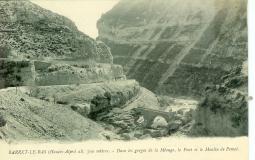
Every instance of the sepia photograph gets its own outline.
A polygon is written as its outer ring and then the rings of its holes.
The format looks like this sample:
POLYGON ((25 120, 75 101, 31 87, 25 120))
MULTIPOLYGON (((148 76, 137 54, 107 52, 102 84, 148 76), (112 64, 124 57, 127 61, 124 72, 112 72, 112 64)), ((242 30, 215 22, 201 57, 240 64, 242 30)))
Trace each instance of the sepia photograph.
POLYGON ((0 140, 9 144, 31 141, 36 142, 85 142, 89 140, 98 141, 122 141, 126 142, 167 138, 229 138, 248 137, 248 51, 247 0, 0 0, 0 140))

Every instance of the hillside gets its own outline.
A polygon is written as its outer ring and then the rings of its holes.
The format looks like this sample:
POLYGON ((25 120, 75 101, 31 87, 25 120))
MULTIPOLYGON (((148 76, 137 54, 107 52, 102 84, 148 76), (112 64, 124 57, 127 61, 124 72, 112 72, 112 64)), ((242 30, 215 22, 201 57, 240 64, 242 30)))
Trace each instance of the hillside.
POLYGON ((128 78, 133 78, 140 82, 141 85, 159 94, 175 96, 181 96, 202 97, 205 86, 210 85, 223 83, 221 77, 227 74, 234 68, 241 65, 247 58, 247 29, 246 6, 247 2, 243 0, 207 0, 209 1, 196 0, 192 1, 188 0, 181 1, 175 0, 159 0, 155 1, 151 0, 136 0, 134 1, 122 0, 111 10, 102 16, 98 23, 99 35, 98 39, 104 41, 110 48, 114 58, 114 63, 121 64, 128 78))
POLYGON ((97 42, 86 35, 80 32, 72 21, 64 17, 44 9, 26 0, 15 1, 15 0, 9 1, 0 1, 0 48, 6 48, 11 51, 5 55, 1 54, 0 58, 13 57, 17 58, 38 59, 52 58, 65 59, 76 59, 93 60, 99 62, 108 63, 112 63, 112 56, 107 47, 102 43, 97 42))
POLYGON ((0 138, 8 142, 30 140, 38 140, 43 141, 50 140, 54 140, 59 141, 61 140, 68 141, 66 140, 79 141, 91 139, 106 139, 106 135, 118 138, 116 135, 108 131, 108 135, 105 131, 103 127, 90 119, 86 118, 70 109, 64 107, 59 104, 55 104, 28 96, 22 92, 15 93, 15 89, 10 89, 8 90, 0 90, 0 101, 1 105, 0 112, 7 124, 3 127, 2 125, 0 128, 0 138))

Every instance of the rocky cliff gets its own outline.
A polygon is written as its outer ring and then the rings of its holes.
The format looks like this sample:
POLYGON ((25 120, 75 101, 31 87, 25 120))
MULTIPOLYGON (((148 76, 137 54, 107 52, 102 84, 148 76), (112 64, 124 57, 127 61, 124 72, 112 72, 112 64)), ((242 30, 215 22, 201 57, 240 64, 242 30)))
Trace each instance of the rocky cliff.
POLYGON ((99 62, 110 63, 112 62, 112 57, 107 47, 102 43, 97 42, 79 31, 72 21, 64 17, 44 9, 26 0, 14 1, 4 1, 0 1, 0 48, 8 48, 9 52, 1 54, 0 58, 12 57, 34 59, 56 58, 61 59, 78 59, 91 60, 99 62))
POLYGON ((80 83, 92 83, 101 82, 107 80, 125 79, 121 66, 112 64, 112 56, 108 47, 102 42, 96 41, 86 35, 78 30, 72 21, 60 15, 53 13, 38 6, 26 0, 20 1, 0 1, 0 71, 0 88, 11 86, 24 85, 54 85, 80 83))
POLYGON ((136 0, 134 1, 122 0, 111 10, 102 16, 98 23, 99 35, 98 39, 102 40, 109 46, 114 57, 114 62, 122 65, 129 78, 133 78, 139 81, 145 87, 158 93, 177 96, 191 96, 198 97, 202 95, 206 85, 218 84, 222 83, 221 77, 229 73, 231 69, 241 65, 247 58, 247 35, 246 0, 196 0, 192 1, 188 0, 181 1, 177 0, 136 0))

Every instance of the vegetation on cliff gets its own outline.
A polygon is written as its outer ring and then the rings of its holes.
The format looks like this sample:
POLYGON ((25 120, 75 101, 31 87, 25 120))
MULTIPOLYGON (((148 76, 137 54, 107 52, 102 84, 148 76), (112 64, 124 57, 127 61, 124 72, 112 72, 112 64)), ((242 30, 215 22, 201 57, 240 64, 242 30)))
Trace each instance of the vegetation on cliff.
POLYGON ((112 57, 107 47, 103 44, 96 41, 79 31, 72 21, 64 17, 42 8, 26 0, 22 0, 18 1, 0 1, 0 45, 8 45, 12 51, 7 57, 15 57, 32 59, 57 58, 81 58, 85 60, 90 59, 99 62, 112 63, 112 57))
POLYGON ((233 70, 230 74, 223 77, 224 83, 220 85, 207 87, 205 97, 201 101, 198 107, 197 111, 196 122, 193 128, 191 133, 194 135, 213 136, 242 136, 248 134, 248 103, 247 101, 248 97, 247 93, 248 77, 241 73, 241 67, 237 67, 239 68, 233 70))

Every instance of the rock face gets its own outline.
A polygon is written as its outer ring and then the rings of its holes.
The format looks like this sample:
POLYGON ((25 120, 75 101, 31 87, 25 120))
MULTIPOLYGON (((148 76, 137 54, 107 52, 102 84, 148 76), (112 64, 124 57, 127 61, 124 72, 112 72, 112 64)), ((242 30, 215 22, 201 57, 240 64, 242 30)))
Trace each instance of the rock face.
POLYGON ((11 86, 34 85, 44 86, 51 85, 64 85, 71 84, 94 83, 101 82, 111 80, 125 80, 126 76, 124 75, 122 67, 119 65, 96 63, 91 65, 86 62, 80 61, 69 62, 67 61, 42 61, 34 60, 32 61, 26 60, 1 59, 0 60, 0 88, 10 87, 11 86))
POLYGON ((96 41, 82 33, 78 30, 72 21, 64 17, 44 9, 26 0, 20 1, 1 1, 0 6, 0 88, 12 86, 33 85, 62 85, 67 84, 94 83, 109 80, 126 79, 121 66, 112 64, 112 56, 108 47, 102 42, 96 41))
POLYGON ((99 124, 87 118, 86 118, 70 109, 62 106, 63 105, 50 103, 46 101, 31 97, 30 97, 22 92, 15 93, 15 90, 11 89, 6 90, 0 90, 0 114, 4 116, 4 120, 0 119, 0 138, 10 142, 14 141, 35 140, 45 141, 49 140, 76 141, 81 141, 91 139, 97 140, 99 139, 103 140, 107 134, 113 138, 114 137, 118 139, 118 136, 110 132, 106 132, 103 127, 99 124))
POLYGON ((90 84, 70 85, 43 86, 31 87, 27 92, 30 96, 49 101, 57 103, 66 105, 76 110, 75 108, 79 108, 86 103, 89 105, 89 113, 94 114, 92 113, 97 113, 109 110, 113 108, 119 108, 124 105, 130 100, 134 97, 136 97, 141 90, 141 88, 137 82, 133 80, 127 80, 129 81, 107 82, 90 84))
POLYGON ((232 68, 242 64, 247 58, 247 45, 246 0, 197 0, 193 1, 187 0, 182 1, 176 0, 136 0, 134 1, 122 0, 110 11, 102 16, 98 23, 99 35, 98 39, 102 40, 110 47, 114 58, 114 62, 122 65, 129 78, 133 78, 139 81, 145 87, 161 94, 180 96, 202 96, 205 85, 219 84, 222 83, 220 77, 229 73, 232 68))
POLYGON ((98 61, 96 62, 112 63, 112 57, 107 46, 101 42, 97 42, 80 32, 78 30, 72 21, 62 16, 55 14, 36 5, 26 0, 22 0, 18 1, 0 1, 0 51, 5 50, 5 54, 1 54, 0 58, 5 58, 9 57, 35 59, 55 58, 62 59, 80 59, 98 61), (6 52, 6 47, 10 52, 6 52))

